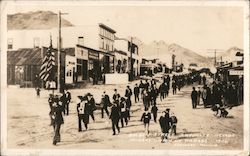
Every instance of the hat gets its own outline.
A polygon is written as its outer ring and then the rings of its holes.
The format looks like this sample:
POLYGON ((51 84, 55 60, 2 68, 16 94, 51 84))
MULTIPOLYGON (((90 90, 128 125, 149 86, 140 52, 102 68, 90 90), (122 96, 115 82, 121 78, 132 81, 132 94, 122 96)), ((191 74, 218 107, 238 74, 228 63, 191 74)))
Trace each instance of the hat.
POLYGON ((91 93, 87 93, 86 96, 92 96, 92 94, 91 93))
POLYGON ((169 112, 171 110, 168 108, 167 107, 166 112, 169 112))
POLYGON ((117 91, 117 89, 114 89, 114 91, 117 91))
POLYGON ((86 96, 82 97, 84 96, 76 96, 82 101, 86 100, 86 96))

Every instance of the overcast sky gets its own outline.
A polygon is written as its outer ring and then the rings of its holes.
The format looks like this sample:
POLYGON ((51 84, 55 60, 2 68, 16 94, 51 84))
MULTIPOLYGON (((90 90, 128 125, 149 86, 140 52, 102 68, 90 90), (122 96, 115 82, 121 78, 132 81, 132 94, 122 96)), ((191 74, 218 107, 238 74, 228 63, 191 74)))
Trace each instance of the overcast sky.
POLYGON ((36 6, 26 6, 13 6, 8 8, 8 12, 12 14, 12 13, 42 10, 50 10, 56 12, 59 10, 69 13, 68 15, 64 15, 64 18, 68 20, 75 25, 89 25, 95 23, 104 23, 117 31, 117 36, 121 37, 136 36, 145 43, 149 43, 155 40, 163 40, 167 43, 176 43, 184 47, 194 51, 202 55, 207 55, 207 49, 215 48, 227 50, 231 47, 236 46, 243 49, 243 8, 234 6, 229 7, 209 6, 203 7, 205 6, 79 6, 48 6, 44 5, 36 6))

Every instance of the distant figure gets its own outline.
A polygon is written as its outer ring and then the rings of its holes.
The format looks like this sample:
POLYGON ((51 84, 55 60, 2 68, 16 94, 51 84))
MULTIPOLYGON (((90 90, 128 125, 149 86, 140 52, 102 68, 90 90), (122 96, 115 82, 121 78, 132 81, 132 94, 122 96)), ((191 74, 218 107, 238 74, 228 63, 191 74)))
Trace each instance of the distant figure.
POLYGON ((91 117, 93 121, 95 121, 94 114, 95 109, 96 111, 95 101, 92 94, 88 93, 87 93, 86 97, 87 95, 87 111, 88 113, 91 117))
POLYGON ((156 122, 157 118, 157 113, 158 109, 155 103, 151 109, 151 113, 153 114, 154 122, 156 122))
POLYGON ((195 109, 197 105, 197 98, 198 94, 196 90, 195 91, 195 87, 193 87, 193 90, 191 94, 192 104, 192 108, 195 109))
POLYGON ((53 113, 53 107, 52 106, 54 102, 54 99, 53 94, 49 94, 49 98, 48 101, 50 109, 49 115, 51 120, 50 126, 51 125, 52 126, 53 125, 53 121, 52 117, 53 113))
POLYGON ((201 104, 200 103, 201 93, 200 87, 198 87, 197 96, 197 105, 201 104))
POLYGON ((149 134, 149 125, 151 118, 151 114, 152 113, 148 112, 148 108, 147 107, 142 115, 141 120, 144 124, 145 134, 149 134))
POLYGON ((36 93, 37 97, 40 97, 40 91, 41 91, 39 87, 36 88, 36 93))
POLYGON ((126 100, 124 97, 121 97, 120 105, 121 111, 121 124, 123 128, 124 126, 124 120, 127 126, 128 123, 128 108, 126 100))
POLYGON ((66 101, 65 105, 66 115, 69 115, 69 105, 71 101, 71 94, 67 89, 66 92, 66 101))
POLYGON ((118 133, 120 133, 120 129, 118 124, 119 122, 120 116, 120 112, 118 107, 117 106, 117 102, 115 101, 114 100, 113 105, 111 109, 111 113, 110 118, 112 122, 112 125, 113 135, 116 135, 116 128, 118 131, 118 133))
POLYGON ((170 116, 171 122, 171 131, 170 135, 174 134, 174 135, 178 134, 176 133, 177 125, 177 121, 178 123, 177 117, 173 114, 175 113, 171 113, 171 118, 170 116))
POLYGON ((135 84, 134 91, 134 93, 135 103, 139 102, 139 97, 140 89, 137 84, 135 84))
POLYGON ((102 118, 104 118, 104 109, 107 115, 108 117, 109 115, 108 106, 110 105, 110 101, 109 97, 106 93, 104 90, 102 97, 102 105, 103 105, 101 110, 102 118))

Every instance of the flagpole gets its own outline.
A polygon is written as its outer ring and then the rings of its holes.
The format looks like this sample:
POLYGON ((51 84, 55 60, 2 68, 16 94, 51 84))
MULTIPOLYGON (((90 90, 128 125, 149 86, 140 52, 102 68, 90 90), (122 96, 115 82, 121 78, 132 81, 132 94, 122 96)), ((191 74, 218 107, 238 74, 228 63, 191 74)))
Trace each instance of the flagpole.
POLYGON ((58 57, 57 62, 58 62, 57 77, 57 90, 59 94, 60 92, 60 86, 61 88, 60 83, 60 71, 61 73, 60 68, 60 58, 61 44, 61 11, 59 11, 58 16, 58 55, 57 55, 58 57))

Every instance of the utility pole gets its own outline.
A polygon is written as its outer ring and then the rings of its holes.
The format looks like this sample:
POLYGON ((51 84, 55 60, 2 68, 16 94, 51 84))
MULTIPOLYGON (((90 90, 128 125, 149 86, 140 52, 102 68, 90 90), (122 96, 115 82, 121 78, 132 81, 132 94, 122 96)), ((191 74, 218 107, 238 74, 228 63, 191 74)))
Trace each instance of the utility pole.
POLYGON ((217 64, 217 53, 220 52, 224 52, 224 50, 220 49, 208 49, 209 52, 207 53, 214 53, 214 66, 218 65, 217 64))
POLYGON ((132 60, 133 62, 132 55, 133 51, 132 53, 133 50, 132 46, 133 48, 133 41, 132 43, 133 37, 131 37, 131 38, 130 45, 131 43, 130 50, 130 64, 131 62, 130 75, 131 79, 129 80, 133 81, 133 63, 132 60))
POLYGON ((60 94, 61 88, 61 54, 60 56, 61 48, 61 15, 65 15, 69 13, 61 13, 61 11, 59 11, 58 16, 58 58, 57 56, 58 62, 57 77, 57 90, 60 94))

